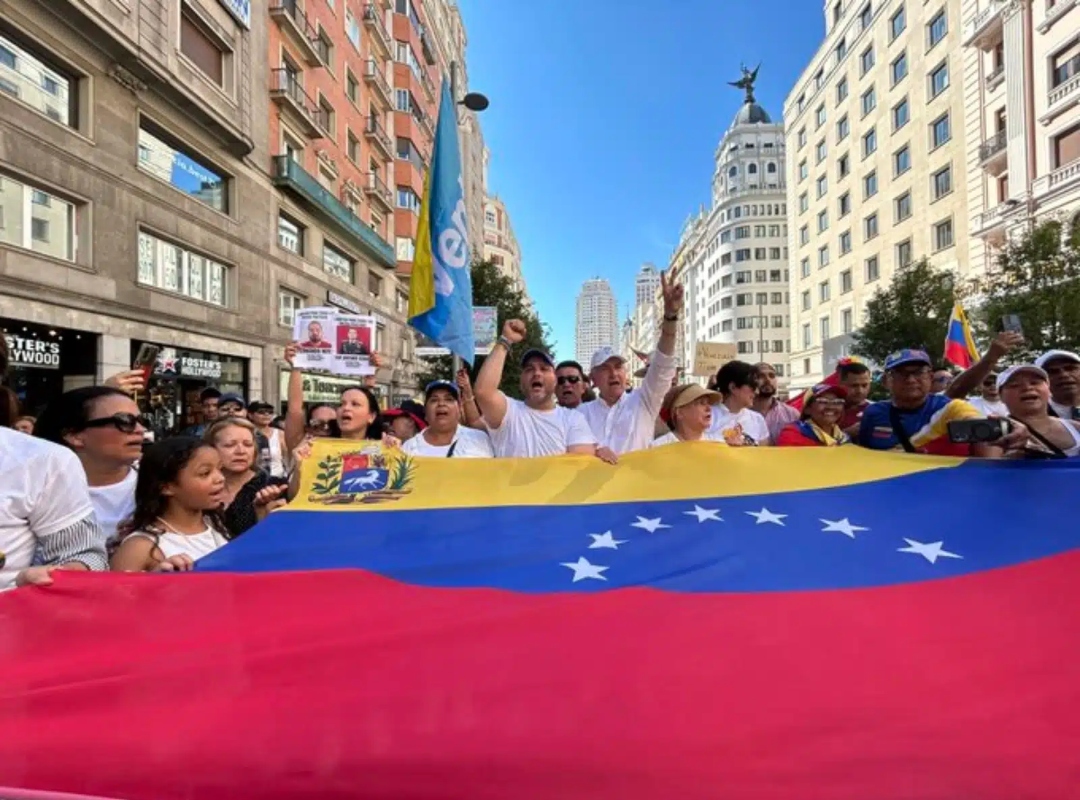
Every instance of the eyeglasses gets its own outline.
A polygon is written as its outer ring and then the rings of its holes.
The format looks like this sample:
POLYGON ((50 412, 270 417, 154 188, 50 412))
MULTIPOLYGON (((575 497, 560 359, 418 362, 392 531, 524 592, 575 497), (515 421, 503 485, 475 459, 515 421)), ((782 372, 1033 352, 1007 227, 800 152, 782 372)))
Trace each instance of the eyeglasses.
POLYGON ((845 403, 844 399, 834 398, 817 398, 812 402, 822 407, 843 407, 845 403))
POLYGON ((931 371, 926 367, 910 369, 896 369, 891 372, 892 376, 901 380, 904 380, 910 378, 923 378, 929 375, 931 371))
POLYGON ((130 434, 135 432, 140 427, 149 428, 149 421, 146 417, 127 413, 118 413, 110 416, 87 421, 84 425, 83 429, 114 427, 121 433, 130 434))
POLYGON ((321 430, 325 430, 329 429, 330 423, 329 421, 312 421, 308 426, 311 430, 316 431, 321 430))
POLYGON ((574 376, 558 376, 556 379, 557 385, 570 384, 575 385, 581 381, 580 376, 574 376))

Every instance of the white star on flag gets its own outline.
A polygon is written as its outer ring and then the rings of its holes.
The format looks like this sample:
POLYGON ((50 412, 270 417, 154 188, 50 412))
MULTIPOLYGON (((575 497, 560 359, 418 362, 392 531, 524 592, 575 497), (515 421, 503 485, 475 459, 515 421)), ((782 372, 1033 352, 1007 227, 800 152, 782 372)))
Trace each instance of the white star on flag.
POLYGON ((618 540, 613 538, 612 531, 608 531, 602 534, 588 534, 593 538, 593 543, 589 545, 589 549, 598 549, 603 548, 618 549, 618 545, 626 542, 628 540, 618 540))
POLYGON ((755 517, 757 525, 769 523, 775 524, 781 526, 785 526, 785 522, 781 521, 789 515, 783 514, 776 514, 763 507, 760 512, 745 511, 745 514, 755 517))
POLYGON ((610 568, 606 566, 593 565, 583 557, 579 557, 578 562, 562 562, 560 565, 573 570, 574 574, 572 582, 576 583, 582 580, 589 579, 607 580, 601 573, 610 568))
POLYGON ((909 546, 904 548, 899 548, 898 552, 918 554, 924 557, 933 565, 938 558, 949 558, 962 559, 960 555, 942 549, 943 541, 928 543, 923 543, 903 537, 909 546))
POLYGON ((696 517, 700 524, 708 520, 719 521, 723 521, 719 516, 720 509, 706 509, 696 504, 693 511, 685 511, 684 514, 696 517))
POLYGON ((666 529, 672 526, 661 523, 661 518, 649 519, 638 516, 636 522, 631 524, 631 527, 635 527, 643 529, 650 533, 654 533, 659 529, 666 529))
POLYGON ((821 532, 836 532, 844 534, 850 538, 854 539, 857 532, 864 532, 870 529, 851 524, 848 519, 845 518, 838 521, 832 521, 824 519, 819 519, 819 521, 827 526, 821 532))

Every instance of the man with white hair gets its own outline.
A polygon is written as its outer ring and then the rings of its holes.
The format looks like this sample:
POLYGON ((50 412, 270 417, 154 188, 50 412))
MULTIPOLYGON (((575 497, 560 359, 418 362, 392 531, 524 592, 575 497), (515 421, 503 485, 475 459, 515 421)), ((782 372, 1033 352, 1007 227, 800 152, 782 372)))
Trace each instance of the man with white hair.
POLYGON ((598 454, 604 449, 615 455, 648 448, 654 437, 656 423, 665 395, 670 388, 677 371, 677 361, 674 355, 678 325, 683 304, 684 288, 661 273, 664 312, 661 333, 656 352, 649 357, 647 370, 641 388, 632 392, 627 391, 628 377, 625 360, 610 347, 601 348, 593 355, 590 365, 590 379, 598 395, 596 400, 579 406, 599 444, 598 454))

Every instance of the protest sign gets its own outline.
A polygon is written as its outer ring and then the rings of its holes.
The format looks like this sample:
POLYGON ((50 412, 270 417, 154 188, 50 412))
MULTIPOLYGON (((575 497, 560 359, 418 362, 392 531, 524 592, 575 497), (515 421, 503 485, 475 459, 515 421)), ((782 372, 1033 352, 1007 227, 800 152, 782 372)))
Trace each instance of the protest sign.
POLYGON ((318 370, 345 375, 370 375, 376 372, 370 361, 374 341, 375 321, 369 316, 343 313, 332 307, 312 307, 298 310, 295 316, 293 333, 298 349, 294 364, 297 368, 305 371, 318 370))
MULTIPOLYGON (((497 339, 498 329, 497 325, 498 307, 473 307, 474 351, 476 355, 489 355, 497 339)), ((419 357, 433 357, 451 354, 448 349, 440 346, 427 337, 417 332, 415 354, 419 357)))

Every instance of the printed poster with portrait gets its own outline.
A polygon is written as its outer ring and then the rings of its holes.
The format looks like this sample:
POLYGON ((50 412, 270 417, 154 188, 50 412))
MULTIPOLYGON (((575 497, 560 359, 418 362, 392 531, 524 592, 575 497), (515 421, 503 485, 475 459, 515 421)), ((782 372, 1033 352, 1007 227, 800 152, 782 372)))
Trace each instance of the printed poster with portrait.
MULTIPOLYGON (((498 333, 497 319, 498 315, 498 307, 485 307, 475 306, 473 312, 474 354, 485 356, 491 352, 497 339, 498 333)), ((450 351, 417 331, 415 352, 416 356, 425 358, 449 355, 450 351)))
POLYGON ((298 350, 294 364, 301 371, 317 370, 336 374, 361 376, 374 374, 375 370, 370 361, 374 343, 375 323, 374 317, 343 313, 332 307, 313 307, 297 310, 295 317, 293 334, 298 350))
POLYGON ((375 321, 373 317, 339 313, 337 317, 336 339, 337 353, 334 372, 345 375, 370 375, 376 372, 370 361, 375 337, 375 321))

